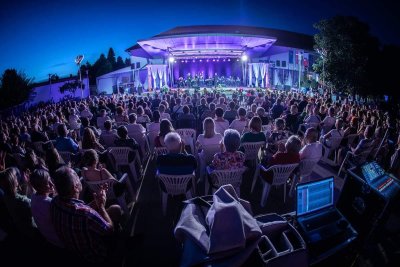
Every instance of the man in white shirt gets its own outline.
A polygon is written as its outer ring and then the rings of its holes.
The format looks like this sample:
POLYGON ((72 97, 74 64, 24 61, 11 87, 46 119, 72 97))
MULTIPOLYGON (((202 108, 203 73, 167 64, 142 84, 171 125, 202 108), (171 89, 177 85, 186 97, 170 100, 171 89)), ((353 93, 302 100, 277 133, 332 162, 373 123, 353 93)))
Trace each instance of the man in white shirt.
POLYGON ((133 113, 129 115, 129 123, 126 127, 128 131, 128 136, 132 138, 137 135, 141 133, 143 134, 147 131, 146 130, 141 124, 137 124, 136 122, 137 118, 137 115, 133 113))
POLYGON ((162 104, 160 106, 159 104, 159 109, 158 109, 160 113, 160 120, 166 119, 170 121, 171 121, 171 119, 170 114, 166 113, 165 112, 166 107, 162 104))
POLYGON ((318 139, 318 130, 312 127, 306 130, 304 139, 306 144, 299 152, 301 160, 306 159, 312 159, 319 160, 322 156, 322 145, 317 141, 318 139))

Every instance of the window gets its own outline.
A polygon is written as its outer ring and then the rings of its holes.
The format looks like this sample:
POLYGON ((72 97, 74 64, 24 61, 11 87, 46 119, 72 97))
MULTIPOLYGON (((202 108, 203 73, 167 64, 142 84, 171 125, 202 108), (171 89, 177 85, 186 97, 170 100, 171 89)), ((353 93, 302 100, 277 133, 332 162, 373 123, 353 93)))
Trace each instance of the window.
POLYGON ((136 69, 139 69, 140 67, 140 62, 136 62, 136 69))
POLYGON ((280 67, 280 60, 276 60, 276 66, 279 67, 280 67))
POLYGON ((282 61, 282 67, 286 67, 286 61, 282 61))

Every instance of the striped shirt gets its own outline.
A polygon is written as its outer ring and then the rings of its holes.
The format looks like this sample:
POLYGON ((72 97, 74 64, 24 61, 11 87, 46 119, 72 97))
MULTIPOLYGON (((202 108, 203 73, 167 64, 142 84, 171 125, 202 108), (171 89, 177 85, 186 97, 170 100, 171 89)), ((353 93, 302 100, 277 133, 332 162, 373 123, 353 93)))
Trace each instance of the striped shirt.
POLYGON ((85 259, 91 262, 98 262, 103 261, 107 257, 108 247, 107 237, 111 237, 113 230, 112 226, 107 222, 93 209, 78 199, 67 199, 56 196, 51 203, 51 215, 52 221, 58 236, 63 242, 66 248, 76 252, 85 259))

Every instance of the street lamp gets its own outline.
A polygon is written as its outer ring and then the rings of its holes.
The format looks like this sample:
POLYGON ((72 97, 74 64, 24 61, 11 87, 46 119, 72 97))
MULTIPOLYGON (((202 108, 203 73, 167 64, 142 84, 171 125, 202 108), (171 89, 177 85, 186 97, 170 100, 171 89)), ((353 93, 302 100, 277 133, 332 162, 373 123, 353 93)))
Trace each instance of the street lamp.
POLYGON ((325 81, 324 83, 325 75, 325 69, 324 65, 326 56, 327 54, 325 49, 320 50, 318 49, 317 48, 317 53, 321 56, 322 60, 323 67, 322 80, 323 89, 325 86, 325 81))
POLYGON ((298 57, 299 72, 298 81, 298 87, 299 91, 301 88, 301 84, 300 86, 301 80, 301 72, 302 68, 301 66, 303 53, 301 52, 299 52, 297 53, 298 57))
POLYGON ((83 94, 82 81, 81 72, 81 68, 80 68, 82 60, 84 59, 84 55, 78 55, 75 59, 75 63, 77 64, 79 71, 80 86, 81 88, 81 99, 83 99, 83 94))

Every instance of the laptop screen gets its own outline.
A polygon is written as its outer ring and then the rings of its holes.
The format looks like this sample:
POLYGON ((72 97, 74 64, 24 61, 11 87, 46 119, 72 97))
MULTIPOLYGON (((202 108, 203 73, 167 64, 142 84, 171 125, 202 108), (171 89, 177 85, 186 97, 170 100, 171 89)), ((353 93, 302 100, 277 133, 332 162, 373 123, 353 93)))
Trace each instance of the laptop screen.
POLYGON ((297 185, 297 216, 299 216, 320 210, 329 206, 333 206, 334 198, 334 180, 333 176, 328 178, 316 181, 297 185))

